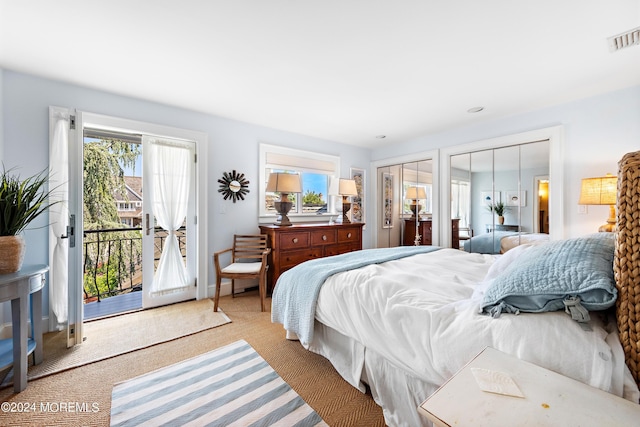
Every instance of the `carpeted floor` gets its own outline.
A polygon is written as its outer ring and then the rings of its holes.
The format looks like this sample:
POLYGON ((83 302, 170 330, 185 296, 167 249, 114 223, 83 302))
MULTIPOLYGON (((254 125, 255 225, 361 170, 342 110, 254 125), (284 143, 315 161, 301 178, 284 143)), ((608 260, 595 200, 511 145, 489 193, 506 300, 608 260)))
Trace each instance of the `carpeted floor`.
MULTIPOLYGON (((220 307, 231 319, 232 323, 160 344, 30 381, 25 391, 16 395, 11 388, 0 390, 0 401, 7 402, 0 413, 0 424, 22 426, 62 425, 67 426, 108 426, 112 389, 114 384, 195 356, 241 339, 246 340, 303 399, 331 426, 384 426, 382 411, 374 402, 370 395, 361 393, 341 379, 327 360, 303 349, 298 342, 285 340, 282 325, 270 323, 270 312, 261 313, 258 292, 250 292, 245 296, 221 298, 220 307)), ((45 344, 44 352, 46 359, 47 349, 45 344)))
MULTIPOLYGON (((229 323, 230 320, 226 314, 213 312, 213 302, 209 299, 197 301, 190 301, 99 320, 84 323, 84 333, 85 341, 83 345, 66 348, 66 331, 47 333, 43 338, 46 356, 42 364, 30 366, 28 370, 28 381, 69 369, 168 341, 229 323), (144 328, 131 327, 134 325, 144 325, 144 328), (176 322, 176 317, 181 320, 176 322)), ((1 386, 12 385, 11 372, 1 386)))

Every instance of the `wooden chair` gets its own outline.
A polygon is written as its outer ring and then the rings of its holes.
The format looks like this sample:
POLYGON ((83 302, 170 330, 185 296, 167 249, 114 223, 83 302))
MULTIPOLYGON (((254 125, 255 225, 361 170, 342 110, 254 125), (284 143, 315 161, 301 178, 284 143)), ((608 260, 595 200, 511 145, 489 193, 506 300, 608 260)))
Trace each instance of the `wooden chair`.
POLYGON ((267 246, 267 235, 234 235, 234 242, 233 247, 214 253, 213 258, 216 275, 216 291, 214 301, 214 311, 218 311, 219 298, 222 278, 231 279, 232 289, 232 296, 235 296, 235 279, 259 279, 259 289, 262 311, 266 310, 265 304, 267 272, 268 266, 267 261, 267 257, 271 250, 267 246), (220 255, 231 251, 231 263, 222 269, 220 262, 220 255))

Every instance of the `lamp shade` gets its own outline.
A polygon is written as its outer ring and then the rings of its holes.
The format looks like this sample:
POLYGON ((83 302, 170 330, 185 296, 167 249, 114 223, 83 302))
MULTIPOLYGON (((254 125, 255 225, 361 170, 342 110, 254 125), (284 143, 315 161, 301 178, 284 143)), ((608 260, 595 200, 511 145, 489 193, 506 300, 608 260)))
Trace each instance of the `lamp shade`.
POLYGON ((412 186, 408 187, 405 198, 408 199, 426 199, 426 193, 424 187, 412 186))
POLYGON ((587 205, 615 205, 617 196, 617 177, 613 175, 609 174, 607 176, 582 179, 582 183, 580 197, 578 204, 587 205))
POLYGON ((354 196, 358 194, 356 185, 355 180, 351 179, 344 179, 340 178, 339 183, 338 194, 344 196, 354 196))
POLYGON ((267 184, 266 191, 269 192, 292 193, 300 193, 302 190, 300 175, 296 174, 284 173, 271 173, 267 184))

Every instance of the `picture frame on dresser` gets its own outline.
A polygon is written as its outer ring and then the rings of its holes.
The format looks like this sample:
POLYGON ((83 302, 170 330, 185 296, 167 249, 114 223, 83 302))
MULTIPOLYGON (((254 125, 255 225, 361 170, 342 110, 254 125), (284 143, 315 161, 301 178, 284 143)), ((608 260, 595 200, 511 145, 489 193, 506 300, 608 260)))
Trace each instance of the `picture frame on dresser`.
POLYGON ((357 196, 352 196, 350 214, 352 223, 365 223, 365 202, 366 178, 364 169, 352 167, 350 170, 350 177, 356 182, 357 196))

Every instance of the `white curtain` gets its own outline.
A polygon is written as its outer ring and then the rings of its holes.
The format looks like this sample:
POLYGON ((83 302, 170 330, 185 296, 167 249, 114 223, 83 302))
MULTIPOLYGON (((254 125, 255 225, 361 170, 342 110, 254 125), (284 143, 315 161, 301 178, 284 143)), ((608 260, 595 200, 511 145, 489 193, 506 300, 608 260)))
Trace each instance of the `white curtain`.
POLYGON ((159 295, 179 291, 189 286, 189 279, 187 270, 181 254, 176 232, 183 224, 187 213, 193 158, 193 144, 163 139, 151 139, 151 147, 150 159, 152 172, 153 188, 151 194, 151 205, 158 225, 168 233, 152 283, 151 295, 159 295))
POLYGON ((67 233, 66 228, 69 222, 68 200, 69 196, 69 119, 66 113, 55 112, 52 117, 54 121, 53 128, 53 134, 50 140, 49 188, 55 189, 52 195, 52 201, 61 200, 62 202, 54 204, 49 210, 50 230, 49 259, 50 266, 49 279, 50 305, 55 315, 55 319, 59 327, 68 321, 68 288, 69 276, 68 257, 69 245, 68 240, 61 237, 67 233))

